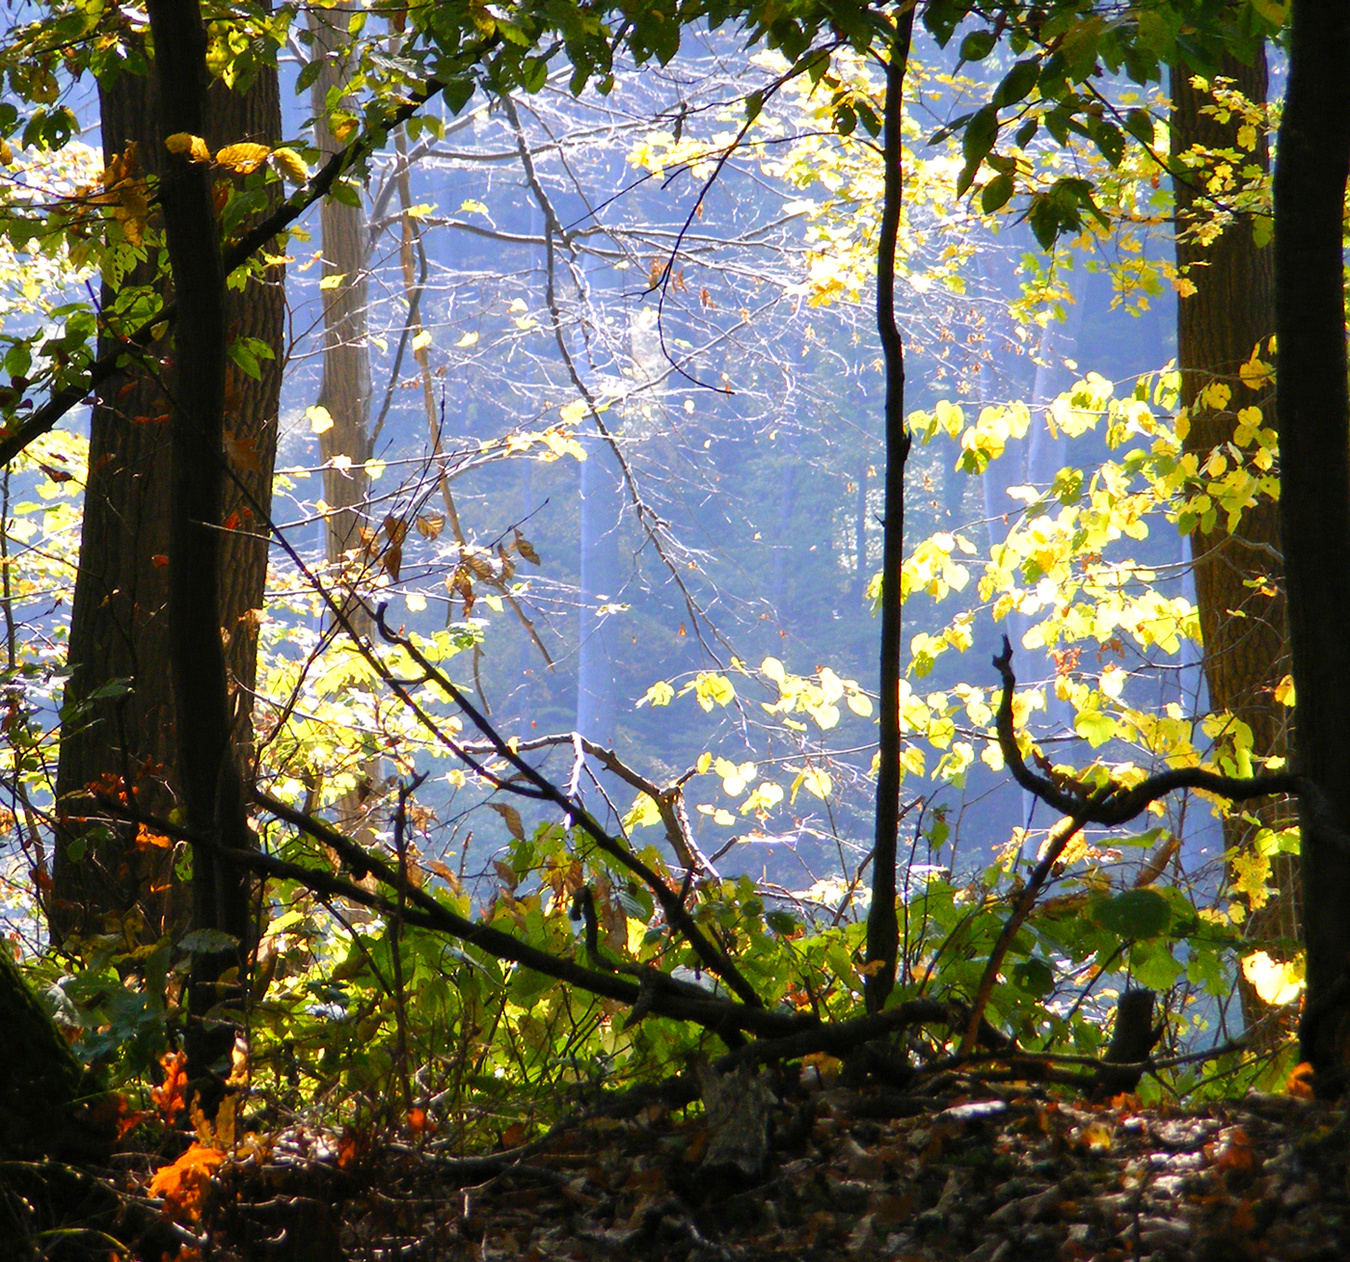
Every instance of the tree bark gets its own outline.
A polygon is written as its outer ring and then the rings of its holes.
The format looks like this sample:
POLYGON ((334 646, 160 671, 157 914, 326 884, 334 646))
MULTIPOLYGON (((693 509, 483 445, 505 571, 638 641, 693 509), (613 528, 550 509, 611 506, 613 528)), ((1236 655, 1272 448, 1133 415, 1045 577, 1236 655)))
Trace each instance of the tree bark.
MULTIPOLYGON (((170 391, 171 474, 168 632, 176 721, 178 790, 190 832, 207 842, 193 847, 193 925, 232 935, 232 947, 194 953, 189 988, 188 1053, 208 1115, 219 1097, 220 1079, 211 1075, 233 1045, 234 1031, 219 1006, 237 997, 251 925, 249 886, 244 870, 229 860, 229 851, 252 849, 242 778, 236 761, 219 608, 220 532, 225 466, 223 451, 227 387, 228 316, 224 270, 209 166, 181 153, 167 155, 160 187, 168 252, 179 308, 170 391), (227 985, 225 975, 233 968, 236 979, 227 985)), ((164 134, 203 134, 207 107, 206 38, 197 0, 151 0, 149 7, 161 101, 160 124, 164 134)))
POLYGON ((1343 272, 1343 217, 1350 149, 1350 7, 1321 0, 1293 0, 1287 92, 1274 177, 1276 306, 1279 362, 1277 408, 1281 462, 1281 512, 1293 676, 1296 692, 1294 736, 1295 766, 1310 786, 1300 799, 1302 899, 1307 959, 1307 990, 1300 1032, 1303 1058, 1314 1066, 1314 1089, 1324 1097, 1342 1093, 1350 1050, 1350 919, 1344 908, 1350 893, 1350 621, 1350 396, 1347 392, 1346 323, 1343 272))
MULTIPOLYGON (((1223 121, 1204 110, 1215 102, 1211 93, 1192 86, 1190 69, 1174 67, 1171 76, 1171 151, 1177 219, 1176 258, 1179 273, 1196 287, 1178 303, 1178 358, 1182 400, 1190 425, 1182 446, 1204 466, 1213 451, 1231 442, 1240 409, 1256 405, 1271 420, 1273 389, 1252 390, 1240 381, 1239 369, 1259 345, 1261 358, 1270 361, 1267 343, 1275 327, 1273 250, 1256 245, 1252 218, 1239 215, 1212 244, 1201 244, 1187 229, 1208 219, 1214 202, 1204 189, 1205 167, 1189 176, 1185 157, 1195 145, 1207 151, 1238 150, 1239 115, 1223 121), (1230 405, 1220 409, 1206 406, 1201 395, 1216 380, 1230 387, 1230 405)), ((1230 533, 1222 511, 1211 529, 1195 528, 1191 537, 1196 598, 1204 646, 1202 666, 1213 711, 1227 711, 1251 729, 1254 758, 1287 755, 1286 706, 1275 701, 1275 690, 1288 670, 1285 602, 1279 554, 1279 504, 1264 497, 1244 512, 1236 532, 1230 533)), ((1255 943, 1297 939, 1296 865, 1287 856, 1278 856, 1273 871, 1279 894, 1248 921, 1247 932, 1255 943)), ((1218 72, 1254 104, 1266 103, 1267 67, 1263 48, 1250 66, 1226 57, 1218 72)), ((1249 851, 1257 829, 1234 812, 1224 819, 1224 840, 1228 850, 1249 851)), ((1276 798, 1254 810, 1264 825, 1278 827, 1288 822, 1290 808, 1276 798)), ((1240 987, 1248 1027, 1261 1017, 1264 1006, 1244 979, 1240 987)), ((1263 133, 1247 160, 1267 170, 1270 156, 1263 133)))
MULTIPOLYGON (((134 845, 135 830, 111 824, 88 826, 83 818, 101 814, 87 787, 132 787, 142 810, 167 816, 173 808, 177 765, 167 626, 169 527, 169 411, 161 364, 132 362, 102 389, 93 409, 83 534, 73 603, 57 793, 64 821, 55 855, 49 921, 55 941, 100 931, 104 917, 139 912, 146 938, 184 929, 190 904, 174 880, 172 850, 134 845), (126 692, 101 696, 117 679, 127 681, 126 692)), ((277 265, 226 297, 228 335, 256 338, 272 348, 274 359, 260 359, 260 380, 230 365, 227 370, 228 427, 235 460, 224 493, 220 605, 231 685, 235 741, 246 763, 251 743, 251 700, 256 681, 257 619, 249 613, 263 604, 268 548, 265 519, 270 503, 284 339, 283 269, 277 265)), ((157 177, 163 169, 158 87, 153 77, 125 74, 99 89, 105 164, 135 144, 143 170, 157 177)), ((242 93, 211 85, 205 137, 211 149, 245 139, 276 145, 282 133, 275 69, 261 72, 242 93)), ((157 285, 167 293, 152 261, 141 264, 119 284, 104 284, 104 308, 110 310, 119 288, 157 285)), ((100 354, 116 346, 116 330, 101 339, 100 354)))
POLYGON ((5 1051, 0 1060, 0 1157, 7 1161, 44 1156, 69 1159, 105 1157, 110 1150, 115 1129, 113 1116, 99 1117, 101 1088, 83 1069, 70 1046, 27 985, 6 945, 0 946, 0 1029, 5 1030, 5 1051))

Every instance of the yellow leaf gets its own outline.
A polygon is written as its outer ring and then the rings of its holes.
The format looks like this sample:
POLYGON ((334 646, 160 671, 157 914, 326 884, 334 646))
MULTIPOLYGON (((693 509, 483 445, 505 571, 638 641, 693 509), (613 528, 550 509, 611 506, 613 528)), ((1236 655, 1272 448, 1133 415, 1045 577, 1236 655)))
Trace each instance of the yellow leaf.
POLYGON ((414 337, 411 346, 414 354, 424 349, 432 343, 433 338, 431 333, 425 329, 418 332, 414 337))
POLYGON ((270 156, 273 162, 285 178, 296 184, 304 184, 309 178, 309 171, 307 166, 300 156, 294 149, 287 147, 282 147, 272 151, 270 156))
POLYGON ((191 162, 211 162, 211 154, 203 138, 181 131, 165 138, 165 146, 170 153, 187 156, 191 162))
POLYGON ((1280 1006, 1293 1002, 1304 989, 1304 967, 1302 961, 1276 961, 1264 951, 1258 951, 1243 959, 1242 965, 1243 973, 1263 1002, 1275 1006, 1280 1006))
POLYGON ((1270 365, 1254 357, 1240 366, 1239 370, 1240 378, 1244 385, 1253 390, 1260 390, 1268 385, 1272 376, 1272 370, 1270 365))
POLYGON ((316 434, 323 434, 332 428, 334 424, 333 418, 326 408, 321 405, 312 405, 306 409, 305 416, 309 420, 312 432, 316 434))
POLYGON ((479 340, 479 332, 465 332, 455 344, 457 348, 467 348, 476 345, 479 340))
POLYGON ((267 145, 249 142, 242 142, 222 147, 216 154, 216 163, 242 174, 248 174, 255 170, 267 159, 271 152, 267 145))

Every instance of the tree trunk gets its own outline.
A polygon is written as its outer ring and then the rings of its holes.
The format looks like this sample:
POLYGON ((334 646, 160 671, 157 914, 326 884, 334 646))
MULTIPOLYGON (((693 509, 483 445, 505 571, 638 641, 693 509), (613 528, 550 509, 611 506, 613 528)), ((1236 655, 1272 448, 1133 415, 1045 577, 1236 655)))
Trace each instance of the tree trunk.
MULTIPOLYGON (((140 808, 166 816, 173 807, 177 760, 172 711, 167 619, 169 535, 169 405, 156 365, 132 365, 103 388, 93 410, 84 524, 72 614, 57 791, 65 821, 54 862, 50 924, 54 940, 97 932, 108 914, 121 919, 135 908, 144 920, 143 936, 182 931, 189 917, 188 901, 173 881, 173 851, 155 846, 136 849, 134 829, 85 825, 83 818, 102 813, 87 795, 88 786, 133 787, 140 808)), ((226 297, 228 334, 256 338, 273 348, 274 358, 260 360, 261 378, 255 380, 231 365, 227 370, 228 430, 235 459, 225 490, 220 595, 238 753, 247 761, 251 738, 251 700, 256 678, 257 619, 249 613, 263 604, 268 546, 264 519, 270 505, 284 334, 283 268, 276 267, 226 297)), ((124 74, 100 91, 105 164, 134 143, 144 170, 159 175, 164 149, 158 132, 159 94, 154 78, 124 74)), ((263 72, 241 93, 212 84, 205 138, 211 148, 245 139, 276 145, 282 131, 275 69, 263 72)), ((121 287, 154 285, 157 279, 153 261, 128 274, 121 287)), ((104 306, 109 309, 119 286, 104 284, 104 306)), ((99 346, 106 353, 116 340, 110 334, 99 346)))
MULTIPOLYGON (((160 188, 169 258, 178 305, 170 415, 171 469, 168 634, 176 721, 177 786, 190 832, 201 841, 193 845, 193 927, 219 931, 234 938, 230 946, 194 954, 189 986, 188 1053, 206 1111, 211 1115, 220 1092, 219 1062, 227 1060, 236 1034, 221 1006, 237 999, 251 923, 249 887, 243 870, 229 860, 229 851, 251 849, 242 778, 236 761, 219 604, 227 374, 228 316, 224 270, 209 167, 181 153, 167 156, 160 188)), ((207 109, 206 35, 196 0, 151 0, 149 7, 161 101, 160 122, 163 134, 203 134, 207 109)))
MULTIPOLYGON (((367 325, 369 230, 363 205, 349 205, 329 196, 321 206, 322 271, 324 279, 338 278, 334 287, 322 290, 324 339, 322 380, 317 403, 328 411, 333 425, 319 435, 324 468, 324 497, 331 510, 327 519, 326 548, 328 560, 336 567, 349 549, 360 548, 366 485, 363 464, 370 458, 369 411, 371 376, 367 325), (351 464, 346 472, 329 464, 337 457, 347 457, 351 464)), ((311 105, 316 116, 314 141, 324 160, 342 148, 329 125, 328 94, 346 82, 341 53, 347 48, 346 19, 356 9, 349 3, 326 9, 307 9, 308 28, 314 37, 310 54, 322 64, 311 90, 311 105)))
MULTIPOLYGON (((1196 287, 1178 304, 1178 351, 1182 401, 1191 425, 1182 445, 1204 465, 1215 448, 1231 442, 1240 409, 1256 406, 1270 419, 1273 390, 1249 390, 1238 371, 1259 345, 1261 357, 1269 360, 1267 342, 1275 326, 1273 250, 1256 245, 1251 218, 1238 216, 1214 242, 1204 246, 1186 231, 1192 224, 1208 220, 1213 201, 1203 193, 1208 164, 1187 179, 1184 157, 1195 145, 1209 151, 1238 149, 1239 115, 1221 121, 1203 108, 1215 104, 1211 93, 1192 86, 1192 71, 1183 67, 1171 71, 1171 150, 1177 218, 1176 258, 1179 273, 1196 287), (1205 388, 1216 380, 1230 387, 1230 405, 1217 410, 1201 401, 1205 388)), ((1252 730, 1254 758, 1286 755, 1286 708, 1275 700, 1275 689, 1288 670, 1284 595, 1280 573, 1279 503, 1264 497, 1243 513, 1237 533, 1230 534, 1222 511, 1210 531, 1197 527, 1191 536, 1197 603, 1204 645, 1203 668, 1212 710, 1230 712, 1252 730)), ((1278 856, 1273 873, 1280 894, 1251 918, 1246 929, 1254 942, 1297 939, 1296 868, 1291 858, 1278 856)), ((1227 57, 1219 70, 1249 101, 1264 105, 1268 88, 1264 48, 1250 67, 1227 57)), ((1224 843, 1229 850, 1249 851, 1256 829, 1235 812, 1224 819, 1224 843)), ((1271 800, 1253 812, 1269 827, 1288 823, 1289 807, 1271 800)), ((1265 1008, 1245 980, 1241 984, 1244 1015, 1250 1028, 1265 1008)), ((1269 157, 1264 135, 1259 132, 1248 162, 1267 169, 1269 157)))
POLYGON ((1317 0, 1293 0, 1288 87, 1274 179, 1276 306, 1279 363, 1277 402, 1282 484, 1280 501, 1295 698, 1294 763, 1309 785, 1300 800, 1302 900, 1307 960, 1307 994, 1300 1032, 1303 1058, 1313 1065, 1315 1090, 1325 1096, 1341 1094, 1350 1057, 1350 918, 1344 909, 1350 893, 1350 603, 1350 396, 1347 392, 1346 323, 1343 272, 1343 217, 1350 149, 1350 6, 1317 0))

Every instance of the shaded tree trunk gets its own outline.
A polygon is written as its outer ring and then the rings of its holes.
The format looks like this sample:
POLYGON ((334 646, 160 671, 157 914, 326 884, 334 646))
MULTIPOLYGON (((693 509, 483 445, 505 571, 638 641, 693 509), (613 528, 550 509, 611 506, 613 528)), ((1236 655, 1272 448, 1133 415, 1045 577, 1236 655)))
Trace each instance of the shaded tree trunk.
POLYGON ((1350 919, 1345 910, 1350 893, 1350 619, 1350 395, 1347 391, 1346 324, 1343 263, 1343 220, 1350 147, 1350 7, 1311 0, 1294 0, 1287 91, 1274 178, 1276 307, 1279 364, 1277 402, 1282 484, 1280 505, 1293 676, 1296 690, 1294 738, 1295 766, 1309 784, 1300 801, 1303 923, 1307 953, 1307 991, 1300 1033, 1303 1058, 1312 1063, 1319 1095, 1341 1094, 1350 1057, 1350 919))
MULTIPOLYGON (((89 826, 82 819, 101 813, 86 793, 91 784, 113 789, 131 786, 142 809, 166 816, 175 804, 177 749, 173 721, 167 620, 170 498, 169 405, 161 363, 132 364, 103 388, 93 408, 84 524, 72 615, 57 792, 65 822, 54 862, 50 923, 54 940, 99 931, 105 916, 139 912, 144 937, 183 930, 189 917, 188 901, 173 879, 173 851, 157 846, 135 847, 135 830, 109 824, 89 826)), ((250 612, 263 604, 268 544, 264 519, 270 505, 284 334, 283 271, 277 266, 226 297, 227 335, 256 338, 273 349, 274 359, 260 359, 260 380, 227 367, 229 446, 236 455, 224 490, 220 609, 227 654, 235 742, 245 764, 251 743, 251 701, 256 679, 257 619, 250 612)), ((99 91, 105 164, 135 144, 142 168, 157 176, 163 167, 158 86, 153 77, 125 74, 99 91)), ((263 72, 242 93, 211 85, 205 135, 210 148, 245 139, 276 145, 282 135, 277 80, 273 70, 263 72)), ((110 310, 118 288, 156 285, 155 264, 147 261, 117 285, 104 284, 104 308, 110 310)), ((98 348, 104 353, 115 343, 111 332, 98 348)))
MULTIPOLYGON (((1183 67, 1171 70, 1171 151, 1177 219, 1176 259, 1179 273, 1196 287, 1178 303, 1178 358, 1181 375, 1181 400, 1191 424, 1182 446, 1204 465, 1213 450, 1232 441, 1239 410, 1256 405, 1271 417, 1273 389, 1250 390, 1240 379, 1239 369, 1259 345, 1262 358, 1269 359, 1267 342, 1275 326, 1273 250, 1256 245, 1252 218, 1239 215, 1212 244, 1202 244, 1187 229, 1208 219, 1213 200, 1204 193, 1205 167, 1188 179, 1186 156, 1195 145, 1206 151, 1237 150, 1242 118, 1235 114, 1222 121, 1204 108, 1215 103, 1211 93, 1192 86, 1192 71, 1183 67), (1229 406, 1215 409, 1201 399, 1207 385, 1217 381, 1230 387, 1229 406)), ((1222 510, 1211 529, 1196 528, 1191 537, 1197 603, 1204 646, 1202 666, 1212 709, 1229 712, 1251 729, 1254 758, 1287 754, 1286 708, 1275 700, 1275 689, 1288 670, 1277 502, 1264 497, 1244 512, 1236 533, 1230 533, 1222 510)), ((1254 943, 1297 939, 1296 866, 1288 856, 1277 856, 1273 875, 1280 894, 1250 918, 1247 930, 1254 943)), ((1227 57, 1219 70, 1249 101, 1264 105, 1268 89, 1264 48, 1250 66, 1227 57)), ((1224 842, 1228 850, 1249 851, 1257 828, 1234 812, 1224 820, 1224 842)), ((1249 811, 1270 827, 1287 824, 1291 808, 1275 799, 1249 811)), ((1250 1028, 1263 1014, 1264 1006, 1244 978, 1240 983, 1244 1016, 1250 1028)), ((1265 136, 1260 131, 1248 161, 1265 169, 1270 161, 1265 136)), ((1279 1039, 1272 1028, 1262 1043, 1279 1039)))
MULTIPOLYGON (((224 269, 209 167, 181 153, 167 156, 160 187, 167 247, 179 309, 171 378, 168 635, 176 721, 177 788, 194 842, 192 860, 193 927, 231 935, 231 946, 195 952, 189 982, 188 1054, 205 1111, 211 1116, 221 1093, 235 1034, 228 1007, 237 1002, 251 925, 250 888, 244 870, 230 860, 230 851, 252 849, 242 777, 237 763, 219 604, 227 378, 228 312, 224 269)), ((152 0, 149 7, 161 99, 160 124, 163 134, 203 134, 207 109, 206 37, 197 0, 152 0)))
POLYGON ((112 1142, 116 1119, 110 1115, 100 1118, 98 1106, 101 1100, 98 1084, 87 1076, 71 1048, 26 983, 6 946, 0 947, 0 1027, 5 1033, 4 1055, 0 1059, 0 1157, 7 1161, 42 1156, 73 1158, 107 1156, 112 1142))

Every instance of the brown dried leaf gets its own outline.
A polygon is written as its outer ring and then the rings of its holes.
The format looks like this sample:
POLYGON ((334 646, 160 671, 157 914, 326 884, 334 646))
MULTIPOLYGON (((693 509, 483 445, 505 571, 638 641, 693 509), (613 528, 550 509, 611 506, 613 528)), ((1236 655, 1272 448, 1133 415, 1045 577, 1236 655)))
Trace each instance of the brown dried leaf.
POLYGON ((518 840, 525 840, 525 834, 521 817, 517 809, 508 803, 487 803, 504 821, 512 837, 518 840))

